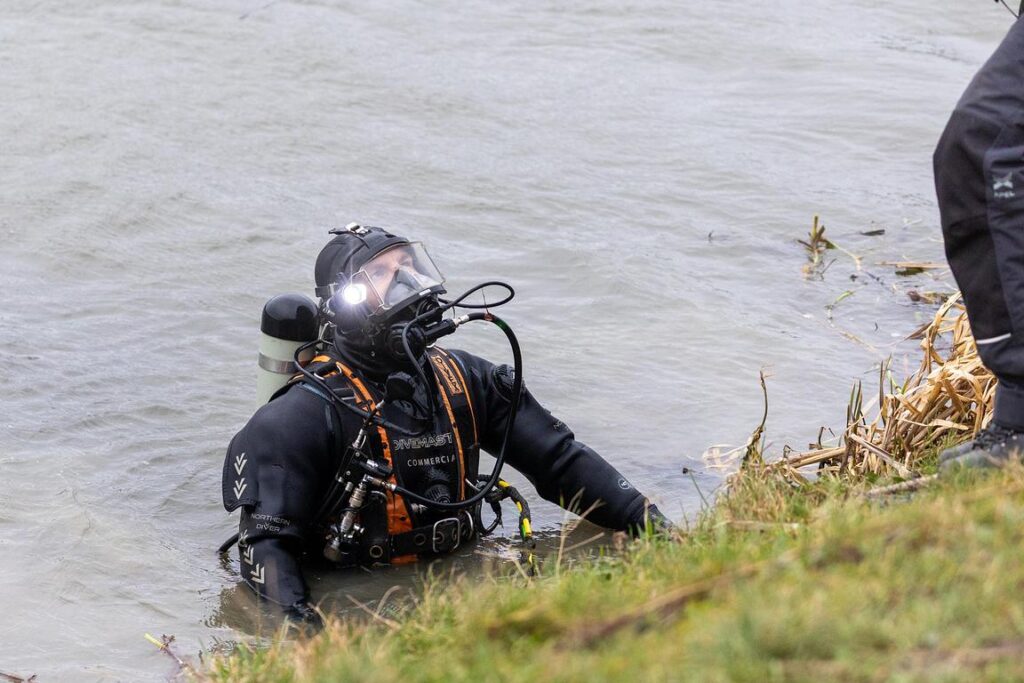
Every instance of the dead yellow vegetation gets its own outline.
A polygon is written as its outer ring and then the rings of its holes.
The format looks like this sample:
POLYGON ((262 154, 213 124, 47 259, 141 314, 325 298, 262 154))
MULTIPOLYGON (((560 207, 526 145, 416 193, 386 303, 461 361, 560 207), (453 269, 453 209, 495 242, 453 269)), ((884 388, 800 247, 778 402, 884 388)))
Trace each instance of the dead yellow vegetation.
POLYGON ((788 453, 776 466, 789 470, 795 475, 797 469, 812 465, 833 473, 854 475, 885 474, 913 477, 919 474, 920 461, 940 443, 966 440, 987 424, 993 413, 996 380, 980 360, 959 293, 949 298, 938 310, 932 322, 919 331, 923 356, 919 369, 902 386, 896 383, 885 364, 880 370, 879 395, 866 404, 859 384, 853 389, 847 415, 847 423, 837 446, 819 448, 798 454, 788 453))

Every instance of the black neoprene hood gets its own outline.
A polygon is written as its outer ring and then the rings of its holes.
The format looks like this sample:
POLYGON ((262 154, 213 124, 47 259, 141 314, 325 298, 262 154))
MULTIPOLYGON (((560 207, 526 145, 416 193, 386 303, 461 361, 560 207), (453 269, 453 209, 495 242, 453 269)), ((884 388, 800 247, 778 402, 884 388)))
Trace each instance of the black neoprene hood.
POLYGON ((330 286, 336 283, 340 273, 352 274, 359 270, 366 262, 389 247, 409 243, 408 239, 394 234, 383 228, 352 224, 340 232, 324 246, 317 258, 315 266, 316 295, 323 299, 330 295, 330 286))

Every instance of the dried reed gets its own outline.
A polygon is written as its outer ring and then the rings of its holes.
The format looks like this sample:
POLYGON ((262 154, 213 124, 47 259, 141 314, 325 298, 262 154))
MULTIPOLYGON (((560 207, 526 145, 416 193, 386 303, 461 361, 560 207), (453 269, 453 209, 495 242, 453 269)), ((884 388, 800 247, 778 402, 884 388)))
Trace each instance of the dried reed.
POLYGON ((921 331, 921 347, 924 353, 919 369, 901 386, 895 383, 886 363, 880 369, 879 395, 865 407, 860 382, 853 388, 847 415, 847 424, 837 447, 822 447, 798 454, 788 453, 775 466, 791 471, 811 465, 845 475, 896 474, 905 477, 917 476, 919 463, 936 445, 970 438, 991 420, 996 380, 980 361, 959 293, 947 299, 938 310, 932 322, 921 331), (874 417, 869 419, 865 412, 874 407, 874 417))

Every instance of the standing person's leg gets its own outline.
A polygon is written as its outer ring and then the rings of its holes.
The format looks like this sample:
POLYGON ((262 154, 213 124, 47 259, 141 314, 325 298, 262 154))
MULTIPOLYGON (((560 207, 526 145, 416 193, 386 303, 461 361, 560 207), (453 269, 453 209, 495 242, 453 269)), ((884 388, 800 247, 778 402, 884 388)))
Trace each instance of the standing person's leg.
POLYGON ((994 423, 969 445, 942 453, 943 464, 985 465, 999 462, 1024 451, 1024 22, 1016 22, 997 50, 972 81, 954 110, 934 155, 935 178, 947 258, 963 296, 982 362, 999 378, 994 423))

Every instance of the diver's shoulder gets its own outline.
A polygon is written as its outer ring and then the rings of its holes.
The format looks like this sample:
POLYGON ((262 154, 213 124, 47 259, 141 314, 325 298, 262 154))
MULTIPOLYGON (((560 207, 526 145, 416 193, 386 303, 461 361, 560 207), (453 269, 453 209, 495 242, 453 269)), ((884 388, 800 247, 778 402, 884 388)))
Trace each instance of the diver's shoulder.
POLYGON ((441 350, 455 358, 467 371, 488 372, 494 367, 494 363, 482 357, 461 349, 442 348, 441 350))
POLYGON ((322 406, 327 399, 319 397, 299 384, 296 384, 257 409, 249 419, 244 429, 252 434, 276 432, 285 428, 292 433, 302 429, 306 422, 322 422, 322 406))
POLYGON ((458 349, 444 349, 447 353, 453 357, 460 366, 466 381, 471 388, 472 394, 478 399, 485 399, 495 395, 505 395, 512 382, 513 372, 511 366, 504 364, 496 364, 489 360, 466 351, 458 349))

